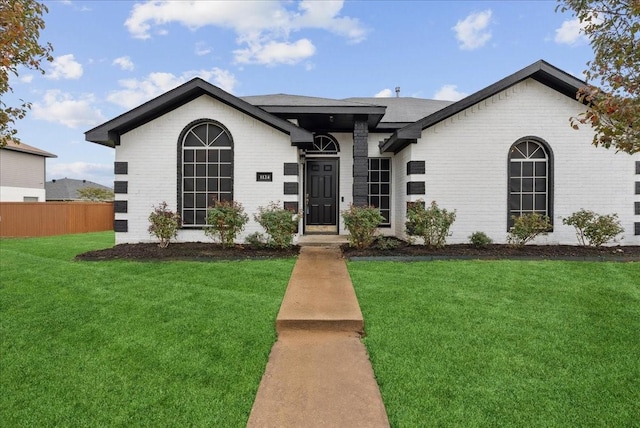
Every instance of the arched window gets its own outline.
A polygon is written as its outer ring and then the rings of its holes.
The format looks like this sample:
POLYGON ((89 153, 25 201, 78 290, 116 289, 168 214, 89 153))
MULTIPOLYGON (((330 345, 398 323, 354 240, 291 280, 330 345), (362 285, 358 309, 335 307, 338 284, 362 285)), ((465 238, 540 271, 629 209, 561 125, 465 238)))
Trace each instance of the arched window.
POLYGON ((207 208, 214 205, 216 200, 229 201, 233 199, 233 142, 230 134, 221 124, 208 120, 202 120, 190 125, 181 133, 179 152, 181 161, 179 168, 180 182, 179 197, 182 220, 185 227, 199 227, 205 225, 207 208))
POLYGON ((339 151, 339 145, 337 141, 331 136, 326 134, 319 134, 314 137, 313 148, 306 151, 307 154, 337 154, 339 151))
POLYGON ((553 203, 552 188, 553 169, 551 152, 547 144, 538 138, 528 137, 519 140, 512 145, 509 153, 508 212, 508 229, 514 225, 513 216, 517 217, 525 214, 536 213, 549 216, 552 221, 552 207, 553 203))

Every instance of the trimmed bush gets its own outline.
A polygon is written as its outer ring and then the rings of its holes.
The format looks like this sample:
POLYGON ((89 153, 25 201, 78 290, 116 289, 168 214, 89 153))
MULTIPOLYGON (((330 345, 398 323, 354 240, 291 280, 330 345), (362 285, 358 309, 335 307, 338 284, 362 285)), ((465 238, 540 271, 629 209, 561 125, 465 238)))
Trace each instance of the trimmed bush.
POLYGON ((582 209, 563 219, 563 224, 572 226, 575 228, 578 241, 582 246, 591 246, 598 247, 610 241, 615 239, 616 236, 624 231, 618 219, 617 214, 603 215, 598 214, 592 211, 582 209))
POLYGON ((266 238, 262 233, 258 232, 254 232, 246 237, 245 239, 245 243, 252 246, 259 247, 265 247, 267 243, 266 238))
POLYGON ((254 219, 264 228, 269 237, 267 245, 278 248, 287 248, 292 246, 293 237, 297 229, 299 218, 298 213, 283 208, 276 203, 270 202, 268 207, 258 207, 258 213, 254 215, 254 219))
POLYGON ((380 236, 376 239, 375 244, 376 248, 384 251, 397 249, 400 245, 400 241, 394 238, 384 236, 380 236))
POLYGON ((405 224, 406 230, 409 235, 419 236, 423 239, 426 246, 439 248, 444 246, 446 242, 446 237, 449 236, 449 230, 456 217, 456 212, 447 210, 443 208, 439 208, 436 201, 432 201, 430 206, 426 208, 424 202, 420 200, 415 203, 411 204, 407 212, 407 220, 405 224))
POLYGON ((377 208, 370 206, 356 206, 351 203, 348 209, 341 212, 345 226, 349 231, 349 245, 360 249, 367 248, 374 242, 376 238, 377 228, 384 219, 377 208))
POLYGON ((485 248, 489 245, 493 243, 492 239, 487 235, 484 232, 478 231, 470 235, 469 238, 470 242, 474 247, 479 248, 485 248))
POLYGON ((546 235, 552 228, 549 217, 545 215, 541 215, 537 213, 533 213, 520 216, 511 216, 514 221, 514 225, 510 230, 507 237, 507 242, 511 245, 518 247, 524 246, 528 242, 541 235, 546 235))
POLYGON ((223 247, 232 247, 238 234, 242 231, 249 219, 245 213, 242 205, 235 201, 216 201, 215 206, 207 211, 207 226, 204 230, 205 235, 218 240, 223 247))
POLYGON ((177 232, 181 224, 180 215, 169 210, 167 203, 163 201, 157 207, 153 205, 153 212, 149 215, 148 219, 151 224, 148 229, 148 232, 159 240, 158 247, 163 248, 168 247, 170 240, 177 237, 177 232))

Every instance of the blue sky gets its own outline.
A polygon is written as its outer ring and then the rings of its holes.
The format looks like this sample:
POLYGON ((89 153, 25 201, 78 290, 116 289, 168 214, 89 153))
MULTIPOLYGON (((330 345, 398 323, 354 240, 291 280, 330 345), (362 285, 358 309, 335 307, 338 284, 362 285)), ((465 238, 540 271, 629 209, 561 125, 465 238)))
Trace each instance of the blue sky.
POLYGON ((401 96, 456 100, 475 92, 541 58, 579 78, 593 53, 571 14, 555 12, 556 1, 227 1, 138 2, 101 0, 97 1, 44 1, 50 10, 44 17, 46 25, 40 41, 53 43, 55 62, 46 64, 44 76, 24 68, 11 82, 14 92, 6 97, 8 103, 21 98, 33 103, 33 109, 17 126, 21 141, 58 155, 47 161, 47 179, 68 177, 112 185, 114 150, 84 140, 84 132, 198 75, 237 96, 282 93, 334 98, 392 96, 395 86, 401 87, 401 96))

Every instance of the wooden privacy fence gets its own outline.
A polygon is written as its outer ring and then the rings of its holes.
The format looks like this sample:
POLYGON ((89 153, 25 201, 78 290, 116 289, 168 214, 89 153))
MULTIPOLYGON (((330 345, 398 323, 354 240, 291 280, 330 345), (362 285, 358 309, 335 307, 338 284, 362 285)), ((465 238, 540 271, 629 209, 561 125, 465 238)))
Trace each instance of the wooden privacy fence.
POLYGON ((114 211, 113 202, 0 202, 0 237, 34 237, 103 231, 113 230, 114 211))

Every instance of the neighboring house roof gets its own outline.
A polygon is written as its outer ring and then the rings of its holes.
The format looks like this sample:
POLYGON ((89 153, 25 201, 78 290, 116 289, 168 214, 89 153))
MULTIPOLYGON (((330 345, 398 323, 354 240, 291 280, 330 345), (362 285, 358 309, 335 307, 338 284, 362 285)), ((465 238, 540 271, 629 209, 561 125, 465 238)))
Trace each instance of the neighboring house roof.
POLYGON ((311 144, 313 140, 313 133, 299 127, 288 121, 275 116, 241 99, 230 94, 200 78, 194 78, 188 82, 153 99, 105 123, 85 132, 85 139, 105 146, 114 147, 120 143, 120 136, 125 133, 169 112, 203 95, 208 95, 264 123, 290 135, 292 144, 311 144))
POLYGON ((18 143, 13 140, 8 141, 6 146, 3 147, 3 149, 9 150, 31 154, 51 158, 57 158, 56 155, 48 152, 26 144, 24 143, 18 143))
POLYGON ((81 199, 77 191, 84 188, 98 188, 111 191, 113 190, 112 188, 93 182, 86 180, 81 180, 65 178, 61 179, 54 179, 45 183, 46 196, 46 200, 52 201, 53 200, 61 201, 80 200, 81 199))
POLYGON ((417 141, 421 136, 422 130, 434 125, 506 89, 526 79, 531 78, 571 98, 576 99, 576 94, 579 88, 585 86, 585 82, 555 67, 544 61, 540 60, 505 78, 463 99, 429 115, 416 122, 398 130, 388 139, 380 143, 380 151, 397 153, 409 144, 417 141))

